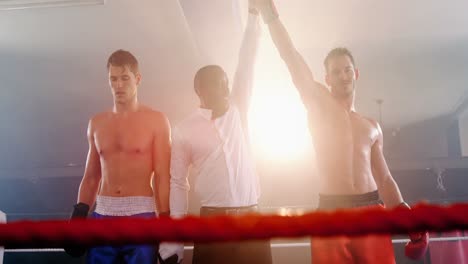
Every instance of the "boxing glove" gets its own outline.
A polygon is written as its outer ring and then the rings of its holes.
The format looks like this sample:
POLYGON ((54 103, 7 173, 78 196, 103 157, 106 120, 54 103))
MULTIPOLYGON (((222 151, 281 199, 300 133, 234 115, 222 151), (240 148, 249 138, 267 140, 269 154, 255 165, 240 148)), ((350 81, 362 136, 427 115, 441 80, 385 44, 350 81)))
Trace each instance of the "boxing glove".
POLYGON ((425 254, 428 248, 429 236, 428 232, 420 232, 416 233, 411 233, 409 234, 410 240, 405 246, 405 255, 409 258, 414 260, 418 260, 422 258, 425 254))
MULTIPOLYGON (((90 206, 84 203, 78 203, 73 206, 73 210, 70 221, 72 221, 75 219, 83 219, 87 218, 89 212, 90 206)), ((85 254, 86 253, 86 249, 85 247, 75 246, 66 246, 64 249, 66 253, 73 257, 79 257, 85 254)))

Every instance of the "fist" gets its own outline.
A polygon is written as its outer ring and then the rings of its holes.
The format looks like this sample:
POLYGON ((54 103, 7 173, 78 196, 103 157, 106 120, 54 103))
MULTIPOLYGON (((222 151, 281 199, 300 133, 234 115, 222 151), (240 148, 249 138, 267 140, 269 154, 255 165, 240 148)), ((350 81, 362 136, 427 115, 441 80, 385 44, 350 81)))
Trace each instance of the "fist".
POLYGON ((418 233, 412 233, 408 236, 410 236, 410 240, 405 246, 405 255, 409 258, 415 260, 421 259, 425 254, 427 250, 429 241, 429 236, 428 232, 420 232, 418 233))
POLYGON ((159 249, 159 253, 164 262, 168 263, 177 263, 181 262, 184 256, 184 244, 182 243, 175 243, 163 242, 165 243, 161 243, 159 249))
POLYGON ((273 4, 273 0, 249 0, 249 7, 250 7, 254 8, 259 9, 266 6, 273 4))
POLYGON ((273 0, 249 0, 249 8, 255 9, 259 11, 265 23, 268 24, 278 18, 279 16, 278 12, 274 4, 273 0))

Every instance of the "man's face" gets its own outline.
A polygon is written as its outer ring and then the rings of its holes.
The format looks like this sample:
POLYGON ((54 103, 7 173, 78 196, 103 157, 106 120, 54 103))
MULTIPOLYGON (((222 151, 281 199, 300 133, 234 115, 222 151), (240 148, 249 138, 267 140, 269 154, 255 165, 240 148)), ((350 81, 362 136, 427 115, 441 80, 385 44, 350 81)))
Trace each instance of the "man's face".
POLYGON ((109 82, 113 95, 115 104, 124 104, 136 97, 137 92, 137 88, 140 83, 141 77, 139 73, 135 75, 128 66, 117 66, 109 65, 109 82))
POLYGON ((339 98, 345 98, 350 96, 354 93, 355 87, 355 83, 359 76, 358 71, 354 66, 349 56, 345 55, 340 56, 332 57, 329 61, 327 68, 326 81, 331 90, 332 95, 339 98))
POLYGON ((229 90, 227 77, 224 72, 210 72, 209 76, 205 76, 199 83, 197 89, 197 93, 200 98, 203 107, 209 109, 220 109, 224 108, 228 105, 229 101, 229 90))

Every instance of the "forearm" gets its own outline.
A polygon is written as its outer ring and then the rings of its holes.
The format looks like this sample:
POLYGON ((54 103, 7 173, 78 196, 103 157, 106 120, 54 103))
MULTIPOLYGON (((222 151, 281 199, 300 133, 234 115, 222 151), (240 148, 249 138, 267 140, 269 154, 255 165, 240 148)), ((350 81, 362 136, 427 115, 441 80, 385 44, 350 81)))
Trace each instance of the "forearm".
POLYGON ((254 15, 256 14, 249 13, 246 27, 241 44, 240 50, 239 52, 238 71, 245 67, 253 68, 253 64, 255 60, 257 54, 259 42, 261 31, 260 20, 259 15, 254 15))
POLYGON ((280 55, 283 60, 289 67, 298 64, 298 58, 297 60, 298 53, 286 29, 279 18, 268 23, 269 30, 272 40, 280 55))
POLYGON ((399 205, 404 202, 398 186, 394 180, 393 177, 389 176, 379 187, 379 193, 386 207, 391 208, 399 205))
POLYGON ((189 188, 188 183, 184 182, 178 182, 173 180, 171 181, 170 202, 170 206, 171 216, 178 218, 186 215, 188 211, 188 194, 189 188))
MULTIPOLYGON (((392 208, 396 207, 412 209, 406 202, 404 202, 400 192, 398 186, 392 177, 389 174, 381 188, 379 185, 379 192, 387 208, 392 208)), ((422 232, 418 231, 416 232, 409 232, 410 241, 405 245, 405 255, 410 258, 416 260, 421 259, 426 253, 428 246, 429 237, 428 232, 422 232)))
POLYGON ((84 177, 80 185, 78 195, 77 203, 84 203, 90 206, 91 207, 94 205, 99 188, 100 184, 100 176, 99 178, 95 177, 84 177))
POLYGON ((155 199, 157 197, 156 201, 158 212, 161 214, 165 214, 169 213, 170 208, 169 207, 170 184, 169 180, 171 178, 170 177, 168 173, 166 174, 168 175, 157 177, 160 179, 159 180, 156 186, 157 186, 157 195, 155 195, 155 199))
POLYGON ((266 0, 264 4, 260 6, 260 11, 266 24, 268 24, 269 30, 272 40, 282 59, 286 64, 295 86, 301 94, 307 89, 309 89, 314 81, 313 75, 305 61, 299 53, 293 43, 288 32, 280 19, 275 7, 273 1, 266 0))
POLYGON ((172 217, 182 217, 186 215, 188 210, 188 192, 190 188, 188 180, 188 173, 191 162, 191 151, 190 144, 185 139, 184 133, 176 128, 174 131, 170 167, 170 209, 172 217))
MULTIPOLYGON (((243 76, 247 77, 241 79, 252 79, 254 65, 256 60, 258 50, 260 34, 260 20, 258 15, 253 14, 249 13, 247 24, 241 44, 236 72, 236 80, 238 76, 243 76)), ((242 89, 242 85, 238 88, 242 89)))
POLYGON ((261 3, 258 7, 264 21, 268 26, 271 38, 280 55, 283 60, 287 65, 290 72, 293 78, 297 76, 300 72, 296 72, 302 67, 301 62, 301 57, 298 53, 290 37, 288 32, 279 17, 279 15, 273 0, 266 0, 261 3))
POLYGON ((238 61, 233 83, 232 96, 235 102, 240 107, 249 105, 248 104, 252 91, 255 63, 257 56, 260 34, 260 27, 259 16, 251 13, 249 13, 247 24, 239 52, 238 61))

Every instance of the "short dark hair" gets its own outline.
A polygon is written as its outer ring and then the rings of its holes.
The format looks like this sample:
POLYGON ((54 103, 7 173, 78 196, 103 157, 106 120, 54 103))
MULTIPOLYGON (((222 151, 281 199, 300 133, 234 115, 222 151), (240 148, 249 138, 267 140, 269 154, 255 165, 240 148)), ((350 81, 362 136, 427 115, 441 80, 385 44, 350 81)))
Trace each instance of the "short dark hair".
POLYGON ((135 74, 139 73, 139 68, 138 61, 135 56, 128 51, 120 49, 112 53, 108 59, 107 65, 107 69, 109 69, 111 65, 114 66, 119 66, 121 67, 128 66, 131 72, 135 74))
POLYGON ((338 47, 333 49, 326 55, 324 62, 325 69, 327 70, 331 59, 334 58, 341 56, 348 56, 350 59, 354 67, 355 65, 355 63, 354 58, 351 52, 347 48, 343 47, 338 47))
POLYGON ((221 75, 225 77, 226 75, 225 70, 224 72, 223 68, 218 65, 208 65, 199 69, 195 75, 194 80, 194 87, 196 91, 200 86, 205 85, 209 85, 213 83, 214 81, 218 81, 219 79, 218 77, 221 75))

